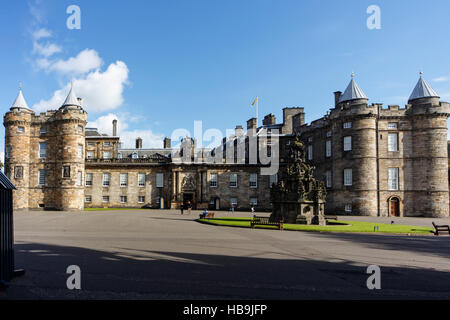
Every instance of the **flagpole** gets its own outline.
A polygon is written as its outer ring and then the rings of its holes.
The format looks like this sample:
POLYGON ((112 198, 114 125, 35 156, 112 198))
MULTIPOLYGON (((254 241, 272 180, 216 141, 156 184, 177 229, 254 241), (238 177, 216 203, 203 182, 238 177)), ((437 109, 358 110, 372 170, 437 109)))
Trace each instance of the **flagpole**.
POLYGON ((256 100, 256 129, 258 126, 258 109, 259 99, 257 95, 256 100))

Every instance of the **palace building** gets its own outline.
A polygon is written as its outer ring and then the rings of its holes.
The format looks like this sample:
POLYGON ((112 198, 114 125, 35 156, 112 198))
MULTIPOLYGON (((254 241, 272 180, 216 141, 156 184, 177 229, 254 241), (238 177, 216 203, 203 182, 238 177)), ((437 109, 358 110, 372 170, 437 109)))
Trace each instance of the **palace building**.
POLYGON ((335 92, 335 106, 323 117, 306 125, 304 107, 283 108, 283 122, 277 123, 274 114, 265 115, 260 127, 254 117, 247 121, 247 132, 238 124, 233 136, 224 139, 222 145, 212 150, 197 148, 195 139, 183 138, 179 148, 172 148, 170 138, 164 138, 164 147, 160 149, 143 149, 141 138, 137 137, 135 148, 129 149, 122 148, 117 131, 117 121, 113 120, 113 136, 106 135, 93 128, 86 128, 87 114, 72 88, 60 109, 37 114, 28 107, 21 90, 9 111, 4 115, 5 137, 5 171, 17 188, 14 192, 14 209, 36 209, 81 210, 87 207, 125 207, 178 208, 181 202, 190 201, 197 208, 249 210, 252 206, 257 210, 271 210, 270 188, 277 180, 277 174, 262 174, 262 169, 268 166, 267 162, 251 160, 255 156, 279 154, 279 167, 283 169, 289 145, 295 134, 300 135, 307 152, 307 159, 315 168, 315 177, 325 182, 327 193, 325 213, 376 216, 410 216, 449 217, 448 153, 447 148, 447 119, 449 115, 449 103, 443 102, 421 75, 405 107, 394 105, 368 104, 368 98, 353 78, 344 92, 335 92), (232 150, 232 161, 227 161, 227 150, 232 150), (217 161, 208 161, 212 155, 217 161))

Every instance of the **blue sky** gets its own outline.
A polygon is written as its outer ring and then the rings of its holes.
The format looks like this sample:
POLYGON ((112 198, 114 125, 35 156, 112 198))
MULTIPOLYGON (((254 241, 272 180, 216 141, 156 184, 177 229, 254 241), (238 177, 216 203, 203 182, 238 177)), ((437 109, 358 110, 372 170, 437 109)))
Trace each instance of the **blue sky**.
MULTIPOLYGON (((17 94, 19 82, 23 82, 23 92, 28 105, 38 111, 58 108, 73 79, 76 93, 83 98, 90 123, 109 133, 111 120, 115 117, 119 118, 120 133, 128 145, 138 134, 144 138, 144 146, 159 146, 162 138, 171 135, 176 128, 185 128, 192 132, 194 120, 203 120, 203 128, 232 129, 238 124, 246 126, 246 120, 255 115, 255 110, 249 106, 254 96, 259 96, 259 116, 274 112, 278 121, 282 121, 282 108, 288 106, 305 106, 307 122, 322 117, 333 104, 333 92, 346 89, 352 71, 356 72, 356 80, 372 103, 405 105, 417 81, 419 69, 424 71, 424 77, 446 102, 450 100, 450 41, 448 23, 449 1, 375 1, 225 0, 197 0, 61 1, 2 1, 0 13, 1 65, 0 92, 1 110, 3 114, 8 111, 17 94), (370 30, 366 27, 367 7, 374 4, 381 8, 381 30, 370 30), (81 8, 81 30, 68 30, 66 7, 74 4, 81 8)), ((0 145, 3 151, 4 127, 0 132, 0 145)))

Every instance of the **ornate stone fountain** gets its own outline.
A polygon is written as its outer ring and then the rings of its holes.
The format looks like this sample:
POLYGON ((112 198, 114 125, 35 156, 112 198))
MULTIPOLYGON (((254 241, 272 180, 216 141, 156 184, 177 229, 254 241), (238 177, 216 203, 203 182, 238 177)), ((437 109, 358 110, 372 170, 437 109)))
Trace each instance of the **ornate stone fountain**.
POLYGON ((279 171, 279 180, 278 184, 272 186, 271 195, 271 200, 273 208, 271 219, 276 220, 283 219, 284 223, 297 224, 304 224, 325 225, 326 223, 324 216, 324 207, 326 195, 326 189, 323 182, 315 179, 313 173, 315 168, 306 162, 305 147, 297 134, 290 145, 289 156, 287 160, 288 164, 286 168, 279 171))

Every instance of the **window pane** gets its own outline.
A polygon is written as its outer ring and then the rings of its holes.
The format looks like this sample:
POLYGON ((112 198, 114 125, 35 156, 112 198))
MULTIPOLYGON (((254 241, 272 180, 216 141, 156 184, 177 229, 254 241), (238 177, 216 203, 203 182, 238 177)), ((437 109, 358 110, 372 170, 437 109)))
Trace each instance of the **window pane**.
POLYGON ((327 140, 326 143, 326 157, 330 157, 331 155, 331 140, 327 140))
POLYGON ((109 173, 105 173, 104 175, 103 173, 103 186, 109 186, 110 184, 110 177, 109 173))
POLYGON ((388 151, 398 151, 398 142, 397 144, 398 138, 398 134, 396 133, 389 133, 388 136, 388 151))
POLYGON ((327 188, 331 188, 332 186, 332 175, 331 171, 326 171, 326 186, 327 188))
POLYGON ((92 173, 86 173, 86 178, 85 176, 86 182, 86 186, 91 186, 92 184, 92 173))
POLYGON ((145 173, 139 173, 138 176, 138 182, 139 186, 145 186, 145 173))
POLYGON ((163 186, 163 173, 157 173, 156 178, 156 187, 158 187, 162 188, 163 186))
POLYGON ((344 151, 348 151, 352 150, 352 138, 351 136, 347 136, 345 137, 344 138, 344 151))
POLYGON ((251 173, 250 176, 250 187, 256 188, 257 186, 257 174, 255 173, 251 173))
POLYGON ((352 184, 352 169, 344 169, 344 185, 347 186, 351 186, 352 184))
POLYGON ((308 160, 313 160, 313 149, 312 145, 309 145, 307 150, 308 156, 308 160))
POLYGON ((398 168, 389 168, 388 171, 388 184, 389 190, 398 190, 398 168))
POLYGON ((218 175, 216 174, 211 174, 210 177, 210 187, 217 187, 217 185, 218 175))
POLYGON ((121 173, 120 176, 120 186, 127 186, 128 178, 128 174, 126 173, 121 173))
POLYGON ((46 156, 46 144, 45 142, 41 142, 40 144, 39 142, 39 154, 40 158, 45 158, 46 156))

